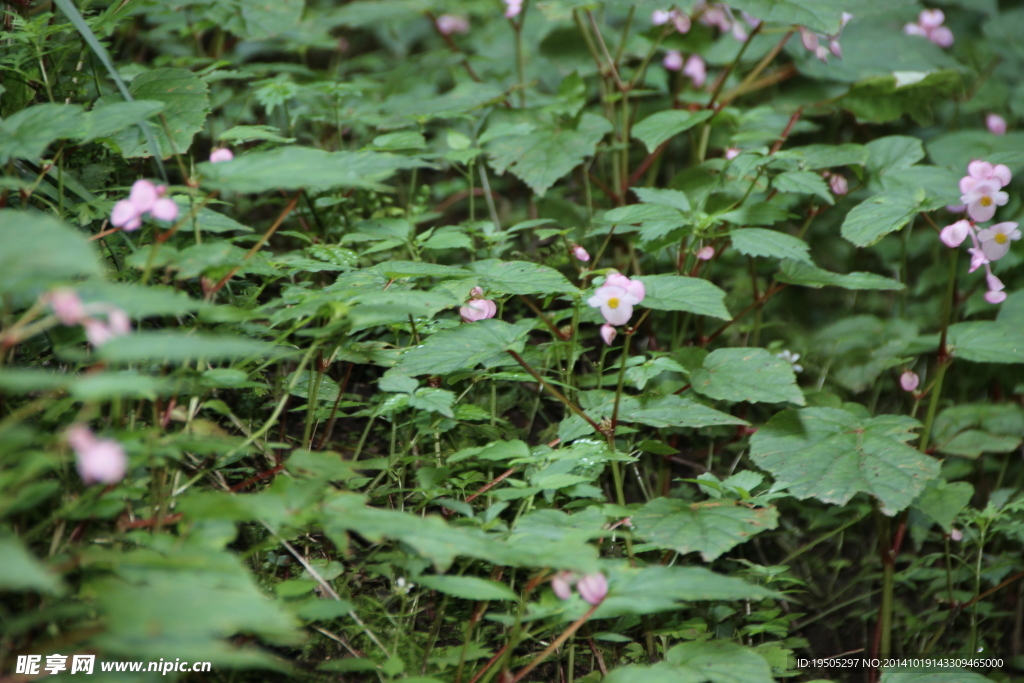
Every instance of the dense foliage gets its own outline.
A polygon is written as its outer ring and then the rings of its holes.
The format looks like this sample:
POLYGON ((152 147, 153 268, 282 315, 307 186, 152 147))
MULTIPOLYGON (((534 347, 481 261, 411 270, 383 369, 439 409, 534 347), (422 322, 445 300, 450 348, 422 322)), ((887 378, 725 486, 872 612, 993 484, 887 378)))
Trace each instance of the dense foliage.
MULTIPOLYGON (((653 681, 764 683, 784 678, 926 683, 979 683, 1022 675, 1024 511, 1024 301, 1018 178, 1024 167, 1022 10, 987 0, 948 0, 938 9, 906 0, 734 0, 730 2, 623 0, 18 0, 4 4, 0 57, 0 656, 0 675, 27 681, 26 656, 93 654, 100 660, 208 660, 213 674, 170 673, 167 679, 646 683, 653 681), (799 659, 853 653, 858 657, 981 657, 972 668, 801 665, 799 659)), ((165 679, 157 673, 120 674, 116 680, 165 679)))

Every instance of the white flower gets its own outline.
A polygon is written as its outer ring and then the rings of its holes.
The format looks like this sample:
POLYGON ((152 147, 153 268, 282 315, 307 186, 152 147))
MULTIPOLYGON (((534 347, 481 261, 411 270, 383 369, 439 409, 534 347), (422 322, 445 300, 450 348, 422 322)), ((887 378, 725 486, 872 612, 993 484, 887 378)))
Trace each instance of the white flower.
POLYGON ((790 363, 794 372, 801 373, 804 368, 797 361, 800 359, 801 355, 788 350, 784 350, 776 355, 777 357, 790 363))
POLYGON ((963 194, 961 199, 968 207, 968 213, 972 219, 978 222, 989 221, 994 215, 997 207, 1005 205, 1008 201, 1009 197, 1007 193, 1000 190, 1000 180, 993 178, 986 180, 981 180, 973 183, 971 189, 963 194))
POLYGON ((979 231, 978 238, 981 244, 981 249, 985 256, 990 262, 998 260, 1008 253, 1012 241, 1020 240, 1022 235, 1016 222, 1003 222, 992 225, 988 228, 979 231))

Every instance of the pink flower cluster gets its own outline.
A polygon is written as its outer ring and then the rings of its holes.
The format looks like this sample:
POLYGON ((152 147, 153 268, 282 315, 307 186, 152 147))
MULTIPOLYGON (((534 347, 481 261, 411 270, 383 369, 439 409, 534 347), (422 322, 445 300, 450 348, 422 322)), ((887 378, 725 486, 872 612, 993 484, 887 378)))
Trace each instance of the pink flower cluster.
POLYGON ((905 34, 924 37, 937 46, 944 48, 950 47, 954 41, 954 37, 950 29, 942 25, 945 18, 943 11, 935 8, 934 10, 922 10, 916 23, 907 23, 903 29, 905 34))
POLYGON ((613 327, 626 324, 632 315, 633 307, 644 300, 646 293, 644 284, 639 279, 631 279, 618 273, 613 273, 607 277, 605 281, 588 301, 590 307, 599 308, 607 323, 601 327, 601 335, 605 342, 610 345, 616 336, 616 331, 613 327))
POLYGON ((671 23, 678 32, 684 34, 688 33, 691 28, 691 21, 689 16, 676 9, 670 10, 655 10, 652 14, 651 20, 653 25, 658 26, 665 25, 671 23))
POLYGON ((828 171, 824 171, 822 175, 828 182, 834 195, 841 196, 847 194, 849 190, 847 179, 841 174, 828 171))
POLYGON ((133 185, 128 198, 117 202, 114 207, 111 214, 111 224, 126 231, 132 231, 140 228, 146 213, 159 220, 172 221, 178 217, 178 207, 174 201, 164 196, 167 190, 166 186, 154 184, 147 180, 138 180, 133 185))
POLYGON ((507 18, 512 18, 520 14, 522 10, 523 0, 504 0, 506 7, 506 11, 504 15, 507 18))
POLYGON ((124 479, 128 465, 128 459, 122 446, 115 440, 97 438, 85 424, 73 424, 68 429, 64 438, 76 453, 76 467, 85 484, 97 483, 114 484, 124 479))
MULTIPOLYGON (((713 3, 709 4, 704 0, 698 0, 694 7, 694 12, 698 14, 698 19, 701 24, 718 29, 724 33, 732 33, 733 37, 740 41, 748 40, 749 34, 741 21, 737 20, 728 6, 721 3, 713 3)), ((761 22, 750 14, 742 11, 743 20, 752 28, 756 28, 761 22)))
POLYGON ((87 339, 95 346, 99 346, 116 337, 125 335, 131 332, 131 323, 127 313, 114 306, 100 303, 85 305, 74 291, 66 289, 57 289, 47 295, 48 302, 58 320, 65 326, 72 326, 80 324, 84 327, 87 339), (97 313, 104 314, 106 321, 89 316, 97 313))
POLYGON ((579 578, 572 572, 563 571, 555 575, 551 580, 552 590, 561 600, 567 600, 571 598, 573 585, 574 583, 581 598, 590 605, 597 606, 604 600, 608 591, 607 578, 600 572, 589 574, 579 578))
POLYGON ((443 35, 450 35, 454 33, 464 34, 469 32, 470 26, 467 19, 460 16, 449 14, 444 14, 437 17, 436 22, 437 30, 443 35))
POLYGON ((662 63, 664 68, 670 71, 680 71, 691 80, 695 88, 700 88, 705 84, 707 76, 705 61, 699 55, 694 54, 684 61, 683 57, 680 51, 674 50, 669 50, 663 59, 662 63))
POLYGON ((968 249, 971 256, 970 273, 985 266, 988 291, 984 296, 989 303, 998 304, 1006 299, 1005 286, 992 272, 989 264, 1002 258, 1008 253, 1012 242, 1021 239, 1022 235, 1016 222, 1004 222, 995 224, 983 229, 978 228, 977 223, 992 220, 997 207, 1007 203, 1009 195, 1001 189, 1011 181, 1011 171, 1003 164, 994 165, 983 161, 972 161, 968 167, 968 174, 960 180, 961 200, 965 204, 969 219, 963 219, 943 228, 940 234, 941 241, 951 248, 958 248, 969 236, 973 246, 968 249))
POLYGON ((481 287, 474 287, 471 291, 470 298, 465 306, 460 307, 460 314, 464 322, 469 323, 495 317, 497 310, 495 301, 483 298, 484 293, 481 287))
POLYGON ((842 52, 839 40, 846 25, 854 15, 843 11, 841 18, 841 26, 839 32, 833 35, 816 34, 805 27, 799 28, 802 43, 806 50, 814 54, 820 61, 827 63, 829 53, 842 60, 842 52), (820 41, 828 41, 827 49, 820 41))

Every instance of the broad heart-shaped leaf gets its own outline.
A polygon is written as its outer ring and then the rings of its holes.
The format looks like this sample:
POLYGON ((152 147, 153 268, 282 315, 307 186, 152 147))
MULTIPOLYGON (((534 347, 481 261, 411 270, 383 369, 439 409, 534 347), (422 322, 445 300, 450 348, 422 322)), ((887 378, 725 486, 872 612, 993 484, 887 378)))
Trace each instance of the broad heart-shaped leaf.
POLYGON ((700 552, 704 562, 711 562, 735 546, 744 542, 757 533, 777 526, 778 513, 774 507, 758 508, 733 500, 720 500, 697 503, 661 497, 651 501, 633 515, 632 521, 636 535, 655 547, 674 550, 679 553, 700 552))
POLYGON ((893 135, 879 138, 868 143, 866 147, 869 154, 867 169, 871 174, 880 176, 887 173, 908 168, 924 158, 925 153, 920 139, 908 136, 893 135))
POLYGON ((775 189, 783 193, 815 195, 830 205, 835 203, 828 186, 822 176, 810 171, 791 171, 779 174, 772 179, 772 184, 775 189))
POLYGON ((805 398, 799 387, 791 364, 761 348, 729 348, 715 350, 703 359, 703 367, 695 369, 690 376, 693 389, 697 392, 718 400, 778 403, 787 401, 801 405, 805 405, 805 398))
POLYGON ((97 355, 104 361, 126 363, 148 361, 183 362, 191 360, 204 359, 208 361, 238 358, 263 357, 281 353, 284 349, 269 343, 238 336, 195 334, 167 331, 140 331, 110 340, 97 349, 97 355))
POLYGON ((162 101, 150 100, 139 100, 130 102, 115 102, 97 107, 83 116, 81 126, 75 133, 74 137, 86 142, 118 133, 155 115, 166 107, 166 103, 162 101))
POLYGON ((648 116, 633 127, 631 132, 633 137, 642 141, 650 152, 654 152, 657 147, 674 136, 710 119, 714 112, 710 110, 704 110, 693 112, 682 110, 670 110, 656 113, 648 116))
POLYGON ((546 266, 523 261, 502 261, 495 259, 472 262, 468 268, 482 277, 481 284, 487 289, 505 293, 522 295, 533 294, 579 293, 578 289, 574 286, 559 272, 546 266))
POLYGON ((914 194, 904 191, 879 193, 853 208, 847 215, 841 228, 842 236, 857 246, 866 247, 879 241, 882 237, 903 227, 921 210, 921 203, 924 198, 922 190, 914 194))
POLYGON ((508 350, 522 352, 524 345, 524 338, 533 325, 532 321, 526 320, 514 325, 496 319, 489 319, 461 325, 453 329, 442 331, 430 336, 424 343, 406 350, 396 366, 396 372, 412 376, 427 374, 440 374, 473 367, 489 358, 508 350))
POLYGON ((470 576, 421 575, 415 579, 415 582, 427 588, 468 600, 517 600, 516 594, 507 586, 496 581, 470 576))
POLYGON ((668 651, 665 661, 649 666, 634 664, 615 669, 604 679, 604 683, 770 683, 774 681, 769 663, 759 653, 729 641, 716 640, 681 643, 668 651))
POLYGON ((581 116, 577 129, 551 124, 537 128, 527 135, 507 136, 492 141, 487 147, 492 166, 500 173, 510 170, 527 184, 538 195, 543 195, 557 181, 569 173, 587 157, 593 155, 599 142, 613 128, 606 118, 591 113, 586 113, 581 116))
POLYGON ((807 170, 815 170, 850 165, 864 165, 868 159, 868 151, 865 146, 852 143, 837 145, 815 144, 787 149, 776 153, 776 159, 791 159, 796 161, 798 166, 807 170))
POLYGON ((922 512, 939 524, 947 534, 953 529, 953 522, 957 515, 969 502, 974 492, 974 487, 968 482, 955 482, 951 483, 940 477, 929 481, 925 489, 914 503, 914 507, 922 512))
POLYGON ((646 297, 639 305, 657 310, 683 311, 729 320, 733 319, 724 305, 725 292, 705 279, 668 274, 639 277, 646 289, 646 297))
POLYGON ((853 86, 848 94, 839 100, 839 104, 854 114, 858 119, 875 123, 884 123, 898 119, 907 113, 920 123, 930 119, 932 103, 949 98, 958 88, 962 88, 962 76, 955 69, 945 69, 940 71, 896 72, 892 75, 869 78, 853 86))
POLYGON ((903 284, 892 279, 872 273, 858 272, 846 274, 833 273, 820 268, 810 263, 788 260, 783 262, 781 270, 775 276, 778 281, 790 284, 814 288, 820 288, 826 286, 835 286, 852 290, 899 290, 904 288, 903 284))
MULTIPOLYGON (((748 425, 745 420, 706 406, 696 401, 672 394, 666 395, 649 394, 638 397, 623 395, 620 400, 619 421, 643 424, 660 429, 669 427, 690 428, 730 425, 748 425)), ((583 391, 580 396, 581 405, 589 415, 597 421, 611 417, 614 411, 615 392, 603 391, 583 391)), ((564 420, 559 430, 559 436, 564 442, 591 434, 594 429, 580 417, 574 415, 564 420)))
POLYGON ((81 126, 83 116, 81 108, 76 105, 61 105, 49 103, 28 107, 0 121, 0 164, 6 165, 10 160, 20 158, 34 161, 40 158, 51 142, 63 137, 71 137, 81 126))
POLYGON ((207 162, 197 165, 203 176, 203 185, 214 189, 248 193, 257 193, 277 189, 323 191, 340 188, 383 189, 381 183, 399 170, 427 166, 426 162, 419 159, 380 152, 364 151, 353 152, 345 151, 332 153, 307 147, 289 146, 268 151, 254 152, 240 156, 229 162, 214 164, 207 162))
POLYGON ((973 160, 979 159, 999 163, 1005 163, 1011 166, 1019 166, 1024 159, 1024 131, 1011 131, 1002 136, 997 136, 985 130, 970 129, 947 132, 929 139, 925 145, 929 156, 936 165, 948 167, 960 174, 965 173, 968 164, 973 160), (1015 158, 999 159, 1000 156, 1015 158))
POLYGON ((99 275, 102 271, 94 249, 81 233, 54 218, 44 214, 3 208, 0 212, 0 295, 20 293, 79 276, 99 275))
POLYGON ((731 243, 741 254, 791 260, 812 263, 809 253, 809 245, 801 239, 779 231, 760 228, 746 228, 733 231, 730 235, 731 243))
POLYGON ((911 432, 921 424, 910 417, 887 415, 862 419, 844 410, 829 408, 806 408, 801 410, 787 410, 777 414, 751 437, 751 459, 760 467, 768 471, 795 496, 802 499, 812 497, 827 503, 844 505, 859 491, 877 497, 884 513, 891 516, 908 506, 924 488, 926 482, 938 475, 940 465, 938 461, 905 444, 916 436, 911 432))
POLYGON ((795 25, 804 26, 817 33, 832 35, 838 33, 841 25, 841 14, 849 8, 848 3, 844 4, 838 0, 735 0, 729 5, 737 10, 745 11, 761 20, 772 24, 795 25))
POLYGON ((60 579, 30 554, 17 537, 0 534, 0 556, 3 560, 0 564, 0 591, 34 591, 42 593, 55 594, 63 591, 60 579))
MULTIPOLYGON (((135 77, 128 86, 134 100, 150 100, 164 103, 162 114, 168 124, 151 127, 162 158, 167 158, 176 153, 185 153, 189 150, 193 137, 204 125, 209 109, 208 85, 189 70, 181 68, 158 68, 135 77), (171 134, 171 139, 167 135, 167 129, 171 134)), ((152 156, 154 152, 150 149, 145 137, 138 128, 133 127, 122 131, 112 138, 121 155, 127 158, 152 156)), ((124 102, 120 94, 109 94, 97 100, 97 108, 124 102)))
POLYGON ((974 322, 959 323, 949 327, 947 339, 955 358, 976 362, 1003 363, 1024 363, 1024 330, 1020 326, 996 321, 980 321, 974 322))

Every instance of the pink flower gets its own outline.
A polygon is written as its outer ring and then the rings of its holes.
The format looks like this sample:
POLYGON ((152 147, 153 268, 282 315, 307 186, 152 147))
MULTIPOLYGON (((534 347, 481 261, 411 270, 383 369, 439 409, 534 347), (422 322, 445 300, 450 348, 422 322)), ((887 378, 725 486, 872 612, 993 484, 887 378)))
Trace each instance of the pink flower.
POLYGON ((946 205, 946 210, 952 213, 961 214, 966 212, 967 208, 966 204, 960 204, 956 205, 946 205))
POLYGON ((572 592, 572 587, 574 576, 571 572, 563 571, 557 573, 551 580, 552 590, 560 600, 567 600, 571 598, 572 592))
MULTIPOLYGON (((732 27, 732 22, 726 8, 721 3, 706 7, 700 18, 700 22, 707 26, 716 27, 723 32, 729 32, 732 27)), ((699 2, 697 9, 705 3, 699 2)))
POLYGON ((706 80, 706 67, 703 59, 698 55, 695 54, 690 56, 682 70, 683 74, 687 76, 692 80, 693 84, 696 88, 701 88, 704 84, 706 80))
POLYGON ((731 160, 735 158, 740 155, 741 151, 738 147, 731 147, 725 150, 724 157, 727 160, 731 160))
POLYGON ((962 531, 961 530, 953 528, 949 534, 951 541, 957 542, 961 541, 963 537, 962 531))
POLYGON ((600 308, 602 314, 608 324, 615 326, 623 325, 627 323, 632 315, 633 306, 640 303, 645 296, 645 289, 643 283, 638 280, 632 280, 618 273, 609 276, 603 284, 587 302, 591 307, 600 308))
POLYGON ((521 13, 523 0, 503 0, 507 6, 504 16, 507 18, 513 18, 521 13))
POLYGON ((990 304, 998 304, 1004 302, 1008 295, 1003 291, 1005 287, 998 277, 989 272, 986 276, 988 290, 984 297, 990 304))
POLYGON ((1004 118, 994 113, 991 113, 986 116, 986 126, 991 133, 1001 136, 1006 134, 1007 124, 1004 118))
POLYGON ((818 36, 804 27, 800 27, 799 30, 802 44, 806 50, 813 53, 818 49, 818 36))
POLYGON ((953 44, 954 38, 950 29, 942 25, 944 21, 944 13, 940 10, 924 10, 919 14, 918 23, 909 23, 904 26, 904 34, 924 37, 941 48, 948 48, 953 44))
POLYGON ((147 180, 141 179, 133 184, 129 197, 116 203, 111 214, 111 224, 126 231, 136 230, 140 227, 144 216, 149 213, 156 219, 169 221, 178 217, 178 207, 172 200, 163 197, 167 191, 167 187, 163 185, 158 186, 147 180))
POLYGON ((85 316, 85 312, 83 304, 77 294, 73 290, 65 289, 58 289, 49 293, 48 298, 49 303, 56 317, 63 325, 70 326, 79 324, 85 316))
POLYGON ((590 255, 584 247, 580 245, 575 245, 573 248, 573 254, 577 259, 581 261, 586 262, 590 260, 590 255))
POLYGON ((660 26, 666 24, 672 19, 674 12, 667 10, 655 10, 652 12, 651 21, 654 26, 660 26))
POLYGON ((450 35, 454 33, 458 33, 463 34, 468 33, 470 26, 468 20, 460 16, 448 14, 444 14, 437 17, 436 23, 438 31, 444 35, 450 35))
POLYGON ((968 175, 961 179, 960 184, 961 192, 967 193, 978 181, 991 180, 996 180, 1001 188, 1008 185, 1012 178, 1010 170, 1005 164, 998 164, 994 165, 988 162, 976 160, 969 163, 968 168, 968 175))
POLYGON ((577 590, 584 601, 593 606, 599 605, 604 599, 608 591, 608 586, 607 581, 603 573, 598 572, 584 576, 577 584, 577 590))
POLYGON ((712 259, 715 254, 715 250, 713 246, 708 245, 704 247, 697 252, 696 257, 699 260, 707 261, 712 259))
POLYGON ((848 182, 844 176, 837 173, 829 176, 829 183, 833 193, 838 196, 847 194, 849 190, 848 186, 848 182))
POLYGON ((464 306, 459 309, 462 318, 466 323, 474 322, 494 317, 497 310, 496 304, 492 300, 484 299, 473 299, 464 306))
POLYGON ((134 183, 131 190, 128 198, 134 207, 137 214, 142 214, 151 210, 154 204, 161 194, 153 183, 147 180, 141 179, 134 183))
POLYGON ((978 238, 980 242, 982 251, 989 262, 997 261, 1008 253, 1012 241, 1020 240, 1022 235, 1016 222, 1004 222, 998 223, 978 232, 978 238))
POLYGON ((910 370, 905 370, 900 377, 900 384, 903 390, 907 392, 912 392, 916 390, 919 385, 920 379, 918 375, 910 370))
POLYGON ((671 71, 680 71, 684 65, 684 61, 681 53, 677 50, 669 50, 663 59, 662 63, 664 68, 671 71))
POLYGON ((233 160, 234 156, 230 149, 224 148, 217 148, 212 150, 209 159, 210 163, 221 163, 233 160))
POLYGON ((134 204, 128 199, 124 199, 119 201, 115 204, 111 214, 111 224, 116 227, 119 227, 127 231, 137 230, 141 225, 141 217, 134 204))
POLYGON ((605 323, 600 329, 600 334, 606 345, 611 346, 617 335, 617 330, 612 325, 605 323))
POLYGON ((691 28, 691 21, 688 15, 677 12, 672 18, 672 22, 677 32, 684 34, 688 33, 691 28))
POLYGON ((969 273, 972 273, 980 267, 989 263, 982 250, 982 249, 976 247, 972 247, 967 249, 971 256, 971 260, 969 269, 969 273))
POLYGON ((85 424, 73 424, 66 432, 65 439, 75 452, 77 469, 84 482, 88 484, 95 483, 113 484, 123 480, 128 466, 128 459, 121 445, 116 441, 109 439, 98 439, 85 424))
POLYGON ((951 248, 959 247, 964 241, 972 229, 970 222, 966 220, 960 220, 943 228, 940 234, 940 238, 945 245, 951 248))
POLYGON ((88 341, 95 347, 99 347, 114 338, 126 335, 131 332, 131 324, 130 319, 124 311, 115 307, 100 304, 106 311, 107 322, 94 318, 86 318, 82 322, 88 341))
POLYGON ((152 217, 164 221, 174 221, 178 216, 179 211, 177 204, 172 200, 168 198, 161 198, 155 201, 150 213, 152 217))
MULTIPOLYGON (((1000 190, 1001 185, 998 179, 993 178, 986 180, 981 180, 971 183, 971 190, 965 191, 960 200, 967 204, 969 217, 978 222, 988 221, 994 216, 997 207, 1004 205, 1008 202, 1009 197, 1007 193, 1000 190)), ((973 180, 973 178, 966 178, 963 180, 973 180)), ((961 189, 965 183, 961 182, 961 189)))

